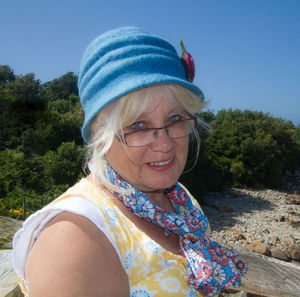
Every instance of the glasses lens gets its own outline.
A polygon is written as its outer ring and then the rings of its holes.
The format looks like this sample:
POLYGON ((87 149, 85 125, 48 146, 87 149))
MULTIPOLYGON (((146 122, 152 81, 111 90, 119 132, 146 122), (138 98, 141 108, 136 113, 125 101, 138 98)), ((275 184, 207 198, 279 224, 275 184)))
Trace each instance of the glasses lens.
POLYGON ((154 131, 156 131, 153 129, 146 130, 134 131, 129 134, 125 135, 126 144, 129 146, 144 146, 149 144, 155 141, 154 131))
POLYGON ((194 119, 190 119, 186 120, 183 120, 175 122, 165 127, 157 128, 143 129, 135 131, 130 132, 124 135, 127 146, 136 146, 134 147, 144 146, 148 145, 152 143, 156 140, 157 135, 156 131, 159 130, 166 129, 169 137, 173 138, 177 138, 184 137, 192 133, 195 128, 195 123, 194 119))
POLYGON ((168 135, 173 138, 177 138, 184 137, 192 133, 195 127, 195 124, 193 119, 188 119, 190 120, 186 120, 178 121, 171 125, 167 128, 168 132, 168 135))

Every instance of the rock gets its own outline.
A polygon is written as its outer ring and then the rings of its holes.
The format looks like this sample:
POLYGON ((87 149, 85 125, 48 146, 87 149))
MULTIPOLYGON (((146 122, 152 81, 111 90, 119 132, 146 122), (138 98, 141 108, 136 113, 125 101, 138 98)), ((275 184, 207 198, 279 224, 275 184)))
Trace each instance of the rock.
POLYGON ((247 247, 248 249, 256 252, 262 254, 267 255, 268 253, 268 247, 263 242, 259 241, 254 241, 247 245, 247 247))
MULTIPOLYGON (((238 248, 247 249, 247 252, 255 255, 254 263, 258 259, 266 256, 253 252, 257 246, 251 242, 260 242, 259 246, 264 246, 270 254, 270 249, 276 247, 280 248, 285 260, 289 259, 290 263, 271 257, 264 261, 261 268, 259 261, 255 267, 256 271, 251 270, 251 274, 258 279, 252 279, 250 285, 253 291, 243 288, 238 290, 244 290, 249 296, 280 297, 295 296, 300 297, 300 281, 299 274, 300 260, 296 260, 300 251, 297 246, 300 245, 300 228, 296 226, 300 225, 300 205, 292 204, 289 202, 294 199, 295 191, 298 190, 297 194, 300 195, 300 182, 297 187, 282 189, 284 190, 266 189, 259 190, 247 189, 238 189, 239 195, 231 195, 229 190, 210 197, 207 201, 211 207, 204 205, 204 211, 207 216, 213 231, 212 239, 225 245, 231 245, 234 250, 238 248), (220 212, 213 205, 233 207, 234 212, 220 212), (281 266, 275 267, 269 264, 268 261, 284 263, 287 271, 281 274, 281 266), (293 273, 289 273, 289 266, 292 262, 298 268, 297 277, 293 278, 293 273), (255 286, 261 289, 255 291, 255 286), (242 235, 239 238, 239 231, 242 235), (281 287, 286 287, 281 291, 281 287), (291 277, 291 281, 287 280, 291 277), (247 239, 240 239, 244 237, 247 239), (275 275, 273 279, 273 272, 275 275)), ((233 292, 231 296, 238 296, 237 292, 233 292)), ((253 263, 249 263, 249 265, 253 267, 253 263)), ((300 181, 300 170, 299 172, 299 183, 300 181)))
POLYGON ((291 254, 291 259, 294 260, 300 261, 300 251, 296 250, 297 249, 292 249, 291 254))
POLYGON ((300 205, 300 195, 298 194, 294 194, 291 198, 290 202, 291 204, 300 205))
POLYGON ((289 258, 291 258, 291 254, 293 249, 297 250, 297 246, 295 240, 292 238, 285 238, 283 242, 283 245, 281 247, 282 249, 286 254, 289 258))
POLYGON ((229 230, 228 231, 235 233, 239 233, 239 231, 235 228, 231 227, 227 229, 229 230))
POLYGON ((291 221, 291 226, 295 228, 299 228, 300 226, 300 221, 291 221))
POLYGON ((283 297, 300 297, 300 267, 294 264, 285 262, 259 254, 253 252, 242 248, 234 248, 240 254, 240 258, 248 264, 248 271, 242 279, 242 287, 238 289, 247 292, 248 296, 254 296, 283 297))
POLYGON ((270 232, 267 228, 263 230, 262 229, 262 233, 267 234, 271 233, 270 232))
POLYGON ((5 296, 6 297, 24 297, 23 293, 22 293, 20 288, 18 285, 15 289, 5 296))
POLYGON ((22 221, 7 217, 0 216, 0 249, 11 249, 12 247, 12 239, 17 230, 21 228, 23 222, 22 221))
POLYGON ((271 239, 272 243, 276 244, 281 241, 280 240, 277 236, 272 236, 271 239))
POLYGON ((298 221, 290 220, 288 217, 287 219, 286 217, 285 222, 289 225, 296 228, 299 227, 300 227, 300 221, 298 221))
POLYGON ((290 247, 294 245, 294 240, 291 238, 287 238, 284 240, 284 244, 288 247, 290 247))
POLYGON ((9 296, 13 297, 18 295, 11 295, 13 291, 15 291, 18 285, 17 281, 17 277, 12 268, 12 251, 10 250, 0 250, 0 297, 9 296))
POLYGON ((291 225, 291 220, 289 218, 285 218, 285 222, 289 225, 291 225))
POLYGON ((218 296, 221 297, 246 297, 249 295, 244 291, 237 291, 231 290, 227 290, 223 292, 218 296))
POLYGON ((245 248, 246 250, 247 246, 247 240, 242 240, 241 243, 241 247, 245 248))
POLYGON ((245 235, 243 233, 232 227, 227 229, 229 230, 227 231, 234 233, 235 233, 235 234, 233 238, 235 241, 244 240, 246 239, 245 235))
POLYGON ((242 194, 238 189, 235 189, 233 188, 227 191, 230 196, 236 198, 240 197, 242 194))
POLYGON ((245 235, 241 232, 237 232, 239 233, 235 236, 235 238, 237 241, 241 240, 245 240, 246 239, 245 235))
POLYGON ((216 206, 216 209, 222 212, 228 212, 226 213, 230 212, 233 212, 234 211, 233 207, 227 206, 216 206))
POLYGON ((277 259, 284 260, 284 261, 288 261, 289 259, 285 252, 283 251, 278 247, 275 247, 270 249, 271 256, 277 259))
POLYGON ((290 210, 289 212, 288 210, 288 214, 290 214, 290 215, 299 217, 300 215, 300 213, 294 210, 290 210))

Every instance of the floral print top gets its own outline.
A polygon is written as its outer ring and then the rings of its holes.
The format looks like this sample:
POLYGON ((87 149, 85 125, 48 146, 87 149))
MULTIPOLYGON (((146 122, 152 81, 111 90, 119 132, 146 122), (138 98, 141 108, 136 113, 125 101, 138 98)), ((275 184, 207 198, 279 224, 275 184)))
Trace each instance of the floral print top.
MULTIPOLYGON (((27 219, 24 224, 23 228, 15 235, 13 255, 14 268, 19 278, 19 284, 25 296, 28 296, 28 284, 25 278, 25 273, 26 259, 32 245, 45 224, 56 215, 63 211, 69 211, 78 214, 83 215, 95 223, 98 228, 106 235, 115 249, 128 276, 130 291, 130 297, 181 297, 185 296, 192 297, 197 297, 202 296, 196 291, 187 285, 187 273, 185 260, 182 256, 174 254, 165 249, 153 240, 124 215, 114 203, 108 195, 93 183, 83 178, 82 180, 59 197, 53 202, 27 219)), ((194 204, 201 209, 195 199, 191 197, 194 204)))

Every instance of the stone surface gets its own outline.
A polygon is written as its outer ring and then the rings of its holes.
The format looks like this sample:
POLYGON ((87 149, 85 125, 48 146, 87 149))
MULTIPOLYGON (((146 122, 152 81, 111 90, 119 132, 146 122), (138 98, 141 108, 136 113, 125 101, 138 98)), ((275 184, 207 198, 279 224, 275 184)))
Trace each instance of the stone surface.
MULTIPOLYGON (((298 198, 300 193, 300 170, 297 176, 297 181, 290 183, 288 187, 283 190, 274 190, 266 189, 262 190, 242 189, 229 189, 222 192, 210 193, 205 197, 204 201, 200 202, 207 217, 210 223, 212 231, 212 239, 225 245, 230 246, 241 254, 241 258, 248 264, 249 270, 242 280, 242 288, 238 289, 247 293, 247 297, 256 297, 260 296, 271 297, 300 297, 300 260, 297 260, 300 250, 300 231, 298 225, 300 218, 300 206, 298 198), (283 261, 254 252, 245 248, 253 242, 259 242, 266 245, 269 250, 275 247, 277 247, 289 257, 292 263, 283 261), (225 206, 233 208, 232 212, 219 211, 225 206), (238 234, 244 235, 239 237, 238 234)), ((241 292, 237 291, 224 292, 224 296, 238 297, 241 292)))
POLYGON ((270 253, 271 251, 271 256, 277 259, 279 259, 284 261, 288 261, 289 259, 286 253, 282 251, 279 247, 273 247, 275 248, 271 248, 270 253))
POLYGON ((293 249, 291 252, 291 259, 294 260, 300 261, 300 252, 297 250, 293 249))
POLYGON ((300 297, 300 267, 296 265, 255 253, 246 249, 236 248, 236 251, 240 253, 240 258, 248 264, 248 272, 242 279, 242 290, 250 294, 269 297, 300 297))
POLYGON ((250 297, 249 293, 248 295, 247 292, 243 291, 238 292, 236 291, 231 291, 229 292, 225 292, 221 293, 219 297, 248 297, 248 296, 250 297))
POLYGON ((267 245, 260 241, 254 241, 247 245, 247 247, 248 249, 256 252, 262 254, 267 255, 269 251, 268 250, 267 245))
POLYGON ((300 194, 296 193, 290 198, 290 203, 298 205, 300 205, 300 194))
POLYGON ((246 239, 245 235, 241 232, 238 232, 235 238, 236 241, 245 240, 246 240, 246 239))
POLYGON ((14 290, 17 286, 17 277, 14 272, 12 268, 12 261, 11 257, 12 255, 12 251, 10 250, 0 250, 0 297, 5 297, 14 290))
POLYGON ((253 242, 261 242, 256 248, 257 252, 264 253, 271 257, 269 250, 277 246, 288 256, 289 260, 298 261, 297 253, 293 252, 293 259, 292 256, 292 251, 298 243, 300 245, 300 232, 297 226, 300 219, 300 205, 292 203, 295 201, 294 194, 295 189, 291 192, 287 191, 266 189, 262 190, 240 189, 229 189, 222 192, 209 193, 201 203, 202 208, 207 216, 211 226, 212 232, 211 236, 213 240, 225 244, 242 247, 247 247, 254 251, 253 242), (222 211, 223 207, 228 207, 232 209, 232 212, 222 211))
POLYGON ((24 295, 22 293, 20 288, 18 287, 20 286, 16 286, 16 288, 4 297, 24 297, 24 295))
POLYGON ((12 239, 17 230, 21 228, 23 222, 22 221, 7 217, 0 216, 0 249, 11 249, 12 247, 12 239))

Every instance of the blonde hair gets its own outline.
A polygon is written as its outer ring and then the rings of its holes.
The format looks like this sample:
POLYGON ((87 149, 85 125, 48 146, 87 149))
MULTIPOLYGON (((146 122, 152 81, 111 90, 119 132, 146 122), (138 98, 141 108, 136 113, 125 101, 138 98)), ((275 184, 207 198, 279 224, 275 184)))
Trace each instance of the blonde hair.
MULTIPOLYGON (((159 95, 166 99, 180 104, 187 113, 197 116, 206 104, 202 99, 192 91, 179 85, 173 84, 162 84, 143 88, 128 94, 109 104, 101 110, 93 120, 91 126, 90 140, 87 146, 86 165, 94 177, 98 176, 104 186, 111 190, 118 191, 108 180, 105 170, 105 166, 106 160, 105 155, 109 150, 115 138, 118 137, 118 132, 123 131, 123 128, 135 122, 151 105, 152 100, 159 95)), ((200 137, 196 130, 194 133, 197 143, 196 158, 197 161, 200 147, 200 137)), ((124 140, 120 139, 125 150, 127 150, 124 140)), ((205 123, 199 120, 199 123, 206 127, 205 123)))

